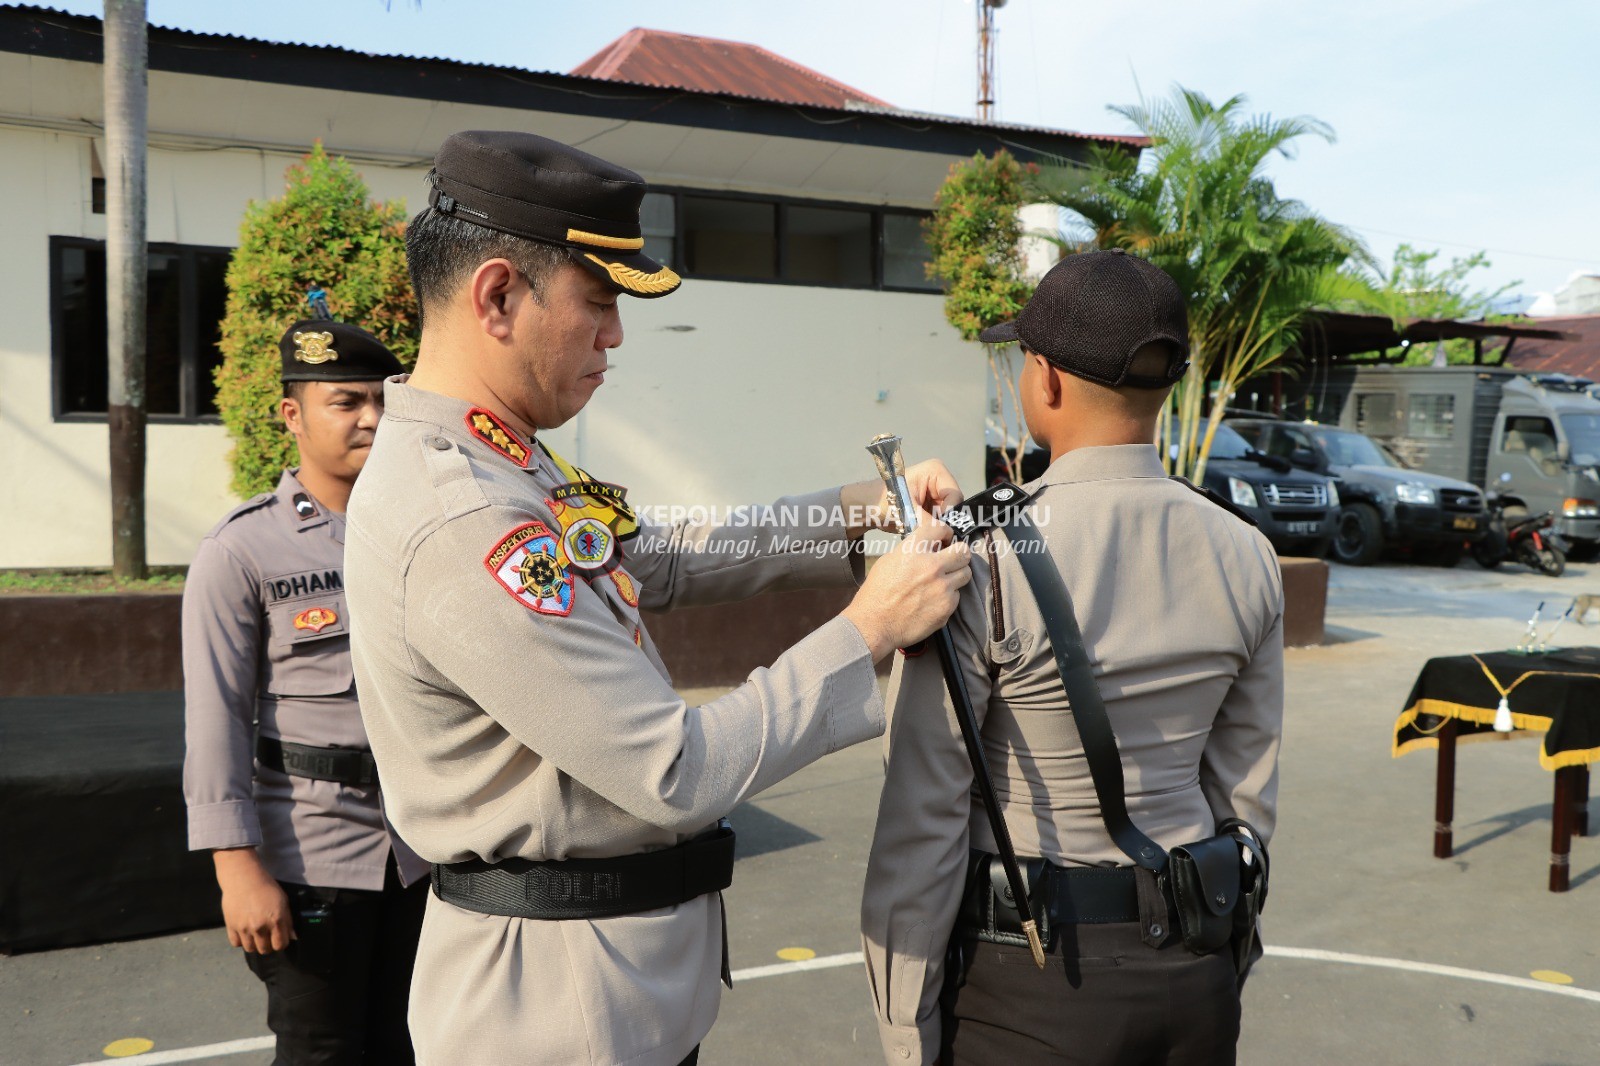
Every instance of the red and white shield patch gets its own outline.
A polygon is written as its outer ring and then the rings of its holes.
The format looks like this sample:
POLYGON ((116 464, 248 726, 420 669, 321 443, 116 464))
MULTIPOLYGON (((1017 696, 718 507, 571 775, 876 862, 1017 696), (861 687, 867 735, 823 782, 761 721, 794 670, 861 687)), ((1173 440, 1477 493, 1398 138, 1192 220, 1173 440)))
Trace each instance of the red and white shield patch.
POLYGON ((559 559, 556 539, 543 523, 532 521, 517 527, 498 542, 485 557, 484 566, 506 591, 525 606, 539 613, 563 616, 571 614, 575 591, 572 579, 559 559))

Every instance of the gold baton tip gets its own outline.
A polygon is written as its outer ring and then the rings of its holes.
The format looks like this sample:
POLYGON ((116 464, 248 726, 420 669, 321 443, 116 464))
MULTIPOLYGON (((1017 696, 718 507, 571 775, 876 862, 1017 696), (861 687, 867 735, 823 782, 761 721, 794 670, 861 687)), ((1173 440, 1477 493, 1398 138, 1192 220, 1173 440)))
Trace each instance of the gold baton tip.
POLYGON ((1023 929, 1027 937, 1033 958, 1038 968, 1043 969, 1046 965, 1043 945, 1034 920, 1030 919, 1023 923, 1023 929))

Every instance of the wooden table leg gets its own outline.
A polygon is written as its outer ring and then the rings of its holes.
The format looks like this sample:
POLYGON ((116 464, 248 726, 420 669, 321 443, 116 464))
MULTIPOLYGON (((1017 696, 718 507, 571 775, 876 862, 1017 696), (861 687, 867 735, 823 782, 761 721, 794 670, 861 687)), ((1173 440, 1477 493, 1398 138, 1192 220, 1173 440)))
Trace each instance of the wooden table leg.
POLYGON ((1446 718, 1437 732, 1438 746, 1436 780, 1435 828, 1433 854, 1437 858, 1450 858, 1453 854, 1453 814, 1455 782, 1457 721, 1453 718, 1446 718))
POLYGON ((1588 808, 1590 791, 1590 767, 1586 764, 1575 768, 1574 813, 1574 833, 1578 836, 1589 836, 1588 808))
POLYGON ((1556 770, 1552 819, 1552 849, 1549 877, 1549 891, 1554 892, 1566 892, 1569 886, 1569 856, 1574 817, 1573 802, 1576 773, 1574 767, 1564 767, 1556 770))

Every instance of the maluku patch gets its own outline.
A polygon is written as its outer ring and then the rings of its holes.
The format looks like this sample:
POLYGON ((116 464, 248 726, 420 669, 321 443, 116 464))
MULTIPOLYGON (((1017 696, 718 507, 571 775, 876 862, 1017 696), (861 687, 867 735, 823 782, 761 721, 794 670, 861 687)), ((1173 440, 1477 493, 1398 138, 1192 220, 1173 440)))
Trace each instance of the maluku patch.
POLYGON ((573 580, 560 559, 557 539, 542 522, 531 521, 517 527, 498 542, 485 557, 484 564, 489 572, 513 598, 535 612, 559 616, 569 615, 572 610, 575 591, 573 580))

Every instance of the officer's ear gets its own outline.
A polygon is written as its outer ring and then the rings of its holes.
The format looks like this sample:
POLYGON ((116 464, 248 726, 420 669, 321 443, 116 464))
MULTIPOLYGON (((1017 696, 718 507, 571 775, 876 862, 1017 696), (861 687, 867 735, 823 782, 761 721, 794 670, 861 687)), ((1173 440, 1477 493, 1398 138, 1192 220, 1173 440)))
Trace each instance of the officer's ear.
POLYGON ((304 385, 303 381, 286 384, 285 393, 279 404, 279 414, 290 433, 298 437, 303 433, 304 427, 302 404, 304 385))
POLYGON ((508 259, 497 258, 481 263, 469 279, 468 290, 473 315, 487 335, 503 341, 512 333, 512 319, 515 309, 516 289, 521 276, 508 259))
POLYGON ((1055 409, 1061 405, 1063 388, 1061 378, 1062 372, 1042 356, 1024 348, 1024 357, 1033 366, 1032 387, 1037 390, 1037 396, 1046 408, 1055 409))

